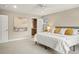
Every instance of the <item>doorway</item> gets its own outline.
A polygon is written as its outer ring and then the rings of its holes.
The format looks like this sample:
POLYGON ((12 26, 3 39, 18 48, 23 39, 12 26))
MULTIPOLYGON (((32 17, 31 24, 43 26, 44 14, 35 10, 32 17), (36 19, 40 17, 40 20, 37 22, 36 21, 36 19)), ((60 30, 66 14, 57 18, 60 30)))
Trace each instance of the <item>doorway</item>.
POLYGON ((34 18, 32 20, 32 37, 34 37, 37 32, 37 20, 38 19, 34 18))

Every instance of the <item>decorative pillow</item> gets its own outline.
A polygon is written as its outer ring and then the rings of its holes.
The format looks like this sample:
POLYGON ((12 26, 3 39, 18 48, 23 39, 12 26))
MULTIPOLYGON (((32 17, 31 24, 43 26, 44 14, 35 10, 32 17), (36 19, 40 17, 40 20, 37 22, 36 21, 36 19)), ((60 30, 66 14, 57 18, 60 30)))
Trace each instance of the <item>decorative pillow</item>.
POLYGON ((62 28, 55 28, 54 33, 60 33, 61 29, 62 28))
POLYGON ((67 28, 64 34, 67 35, 72 35, 73 33, 73 29, 71 28, 67 28))

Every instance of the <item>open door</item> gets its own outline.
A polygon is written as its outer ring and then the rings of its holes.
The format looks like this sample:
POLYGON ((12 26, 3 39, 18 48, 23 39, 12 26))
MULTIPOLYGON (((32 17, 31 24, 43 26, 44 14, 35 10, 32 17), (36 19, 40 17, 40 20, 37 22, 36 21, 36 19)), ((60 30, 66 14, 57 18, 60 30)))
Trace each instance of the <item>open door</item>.
POLYGON ((32 37, 34 37, 34 36, 37 32, 37 20, 38 19, 34 18, 32 20, 32 37))

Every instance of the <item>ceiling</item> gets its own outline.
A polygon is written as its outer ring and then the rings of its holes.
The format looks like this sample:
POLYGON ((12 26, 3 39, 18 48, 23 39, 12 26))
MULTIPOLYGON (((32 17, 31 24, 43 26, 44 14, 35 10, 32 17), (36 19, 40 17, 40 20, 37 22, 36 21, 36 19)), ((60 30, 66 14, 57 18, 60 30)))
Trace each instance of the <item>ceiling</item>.
POLYGON ((34 15, 42 16, 47 15, 49 14, 58 12, 70 9, 74 8, 79 7, 79 5, 77 4, 14 4, 16 5, 12 4, 0 4, 0 9, 7 11, 15 12, 27 14, 34 15))

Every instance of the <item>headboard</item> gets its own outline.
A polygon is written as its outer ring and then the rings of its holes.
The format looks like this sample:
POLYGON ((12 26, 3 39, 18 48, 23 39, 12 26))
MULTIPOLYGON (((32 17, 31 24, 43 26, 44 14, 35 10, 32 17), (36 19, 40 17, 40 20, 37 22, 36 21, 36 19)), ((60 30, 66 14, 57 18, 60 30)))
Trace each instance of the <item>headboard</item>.
POLYGON ((55 26, 55 28, 68 28, 79 29, 79 26, 55 26))

